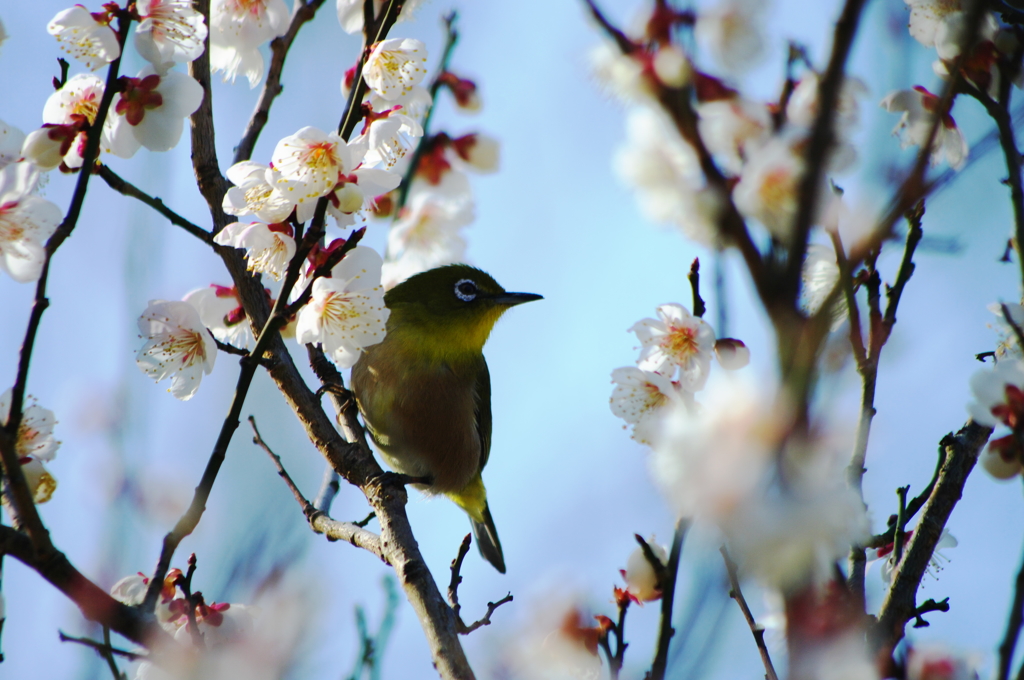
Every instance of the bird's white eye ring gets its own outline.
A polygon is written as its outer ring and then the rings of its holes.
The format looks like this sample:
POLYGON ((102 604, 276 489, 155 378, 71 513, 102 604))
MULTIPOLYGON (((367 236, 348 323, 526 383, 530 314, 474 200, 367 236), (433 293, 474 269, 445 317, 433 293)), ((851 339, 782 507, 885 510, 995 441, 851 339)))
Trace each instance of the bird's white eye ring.
POLYGON ((470 279, 461 279, 455 284, 454 291, 456 296, 462 301, 469 302, 473 300, 477 297, 478 291, 477 287, 474 281, 470 279))

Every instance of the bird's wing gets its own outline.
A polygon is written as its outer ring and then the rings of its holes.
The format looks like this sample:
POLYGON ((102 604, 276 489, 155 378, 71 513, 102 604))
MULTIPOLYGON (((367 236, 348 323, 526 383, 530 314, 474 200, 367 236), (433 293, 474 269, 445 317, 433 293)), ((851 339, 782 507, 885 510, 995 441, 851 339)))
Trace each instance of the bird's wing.
POLYGON ((481 444, 480 468, 481 472, 488 461, 490 448, 492 425, 491 402, 491 389, 489 371, 485 359, 481 357, 480 366, 477 375, 474 393, 475 397, 475 414, 477 429, 481 444))

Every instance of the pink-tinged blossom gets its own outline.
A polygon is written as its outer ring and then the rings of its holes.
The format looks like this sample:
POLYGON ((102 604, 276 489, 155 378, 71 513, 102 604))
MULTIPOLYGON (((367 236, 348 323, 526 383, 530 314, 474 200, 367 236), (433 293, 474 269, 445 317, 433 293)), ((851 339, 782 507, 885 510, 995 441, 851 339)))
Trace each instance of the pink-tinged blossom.
POLYGON ((368 127, 353 143, 365 144, 367 148, 364 161, 367 166, 378 166, 391 170, 413 148, 414 140, 423 136, 422 126, 411 117, 401 113, 391 112, 387 116, 375 118, 368 127))
POLYGON ((642 348, 637 364, 640 369, 660 373, 673 379, 678 366, 680 386, 687 391, 694 392, 703 388, 708 378, 712 353, 715 341, 715 331, 702 319, 694 316, 682 305, 671 303, 657 306, 658 319, 646 318, 633 325, 628 331, 636 334, 642 348))
POLYGON ((405 38, 392 38, 375 44, 366 60, 362 74, 369 89, 382 98, 389 101, 410 92, 412 88, 420 83, 426 74, 427 49, 420 40, 405 38))
POLYGON ((214 238, 214 242, 220 245, 246 249, 246 256, 249 271, 264 273, 279 282, 285 275, 288 265, 297 250, 291 227, 286 224, 268 224, 261 222, 248 223, 236 222, 226 225, 214 238))
POLYGON ((978 680, 979 674, 983 659, 981 655, 965 653, 935 642, 910 646, 907 653, 906 670, 906 680, 978 680))
POLYGON ((373 206, 376 197, 386 194, 398 187, 402 180, 401 175, 396 172, 380 169, 360 167, 341 179, 333 192, 329 194, 328 212, 335 220, 339 228, 356 223, 353 214, 360 210, 373 206))
POLYGON ((634 188, 641 209, 648 218, 655 222, 670 223, 678 226, 687 237, 703 245, 718 246, 721 240, 718 235, 717 221, 723 202, 715 190, 705 186, 698 159, 692 147, 683 141, 661 113, 647 107, 632 110, 627 120, 627 141, 616 153, 613 166, 622 181, 634 188))
POLYGON ((478 133, 472 133, 451 140, 451 147, 458 159, 464 162, 467 168, 480 173, 492 173, 498 171, 500 151, 500 141, 490 136, 478 133))
POLYGON ((239 74, 245 75, 252 89, 260 83, 264 71, 264 61, 259 48, 265 43, 284 34, 287 30, 290 16, 288 8, 283 0, 214 0, 211 6, 210 54, 212 71, 224 71, 224 80, 234 82, 239 74))
POLYGON ((911 146, 921 146, 927 143, 930 130, 937 115, 940 120, 931 149, 931 164, 935 166, 946 160, 953 169, 960 169, 966 160, 968 153, 968 145, 966 140, 949 111, 939 111, 939 98, 921 86, 916 86, 911 90, 903 90, 892 92, 882 100, 881 106, 890 112, 901 113, 901 118, 893 130, 893 135, 899 137, 902 149, 911 146))
MULTIPOLYGON (((657 573, 650 561, 645 554, 642 548, 638 546, 629 556, 626 567, 622 572, 629 593, 640 602, 647 602, 659 599, 662 594, 659 588, 657 573)), ((668 561, 668 553, 665 547, 656 543, 652 537, 647 543, 656 559, 666 568, 668 561)))
POLYGON ((384 339, 386 322, 390 313, 384 303, 384 290, 381 284, 382 257, 372 249, 360 246, 353 249, 332 271, 332 278, 321 277, 313 281, 312 299, 299 311, 296 328, 296 340, 303 345, 308 343, 319 344, 339 368, 351 368, 361 356, 363 348, 379 343, 384 339))
POLYGON ((184 118, 192 114, 201 104, 203 97, 202 86, 192 77, 176 71, 168 71, 162 74, 157 73, 151 64, 142 69, 136 78, 121 78, 124 90, 115 95, 110 118, 109 145, 108 151, 122 158, 130 158, 142 146, 152 151, 162 152, 172 149, 180 140, 184 125, 184 118))
POLYGON ((612 413, 633 427, 632 438, 642 444, 653 445, 658 437, 663 419, 671 410, 672 405, 682 404, 685 398, 670 378, 658 373, 642 370, 635 367, 616 368, 612 373, 612 381, 615 386, 609 402, 612 413))
POLYGON ((742 369, 749 364, 751 355, 749 348, 740 340, 732 338, 722 338, 715 341, 714 346, 715 356, 722 368, 730 371, 742 369))
POLYGON ((242 307, 236 288, 211 284, 210 286, 189 292, 183 299, 198 310, 202 322, 213 334, 217 340, 235 347, 246 349, 254 346, 254 338, 250 324, 242 307))
POLYGON ((1024 461, 1024 448, 1020 445, 1024 431, 1024 361, 1013 355, 996 361, 995 367, 978 370, 970 379, 970 386, 975 400, 966 405, 971 418, 980 425, 996 428, 1003 424, 1011 431, 989 441, 988 449, 1003 458, 1004 466, 997 466, 993 460, 989 464, 994 470, 993 475, 999 477, 1012 476, 1012 467, 1024 461))
POLYGON ((286 196, 275 188, 273 171, 265 165, 251 161, 242 161, 231 166, 226 173, 228 179, 235 185, 226 191, 222 207, 226 213, 237 216, 253 215, 257 219, 268 223, 285 222, 291 214, 295 206, 286 196))
POLYGON ((22 157, 22 149, 25 139, 25 135, 21 130, 14 126, 6 123, 0 119, 0 169, 18 160, 22 157))
MULTIPOLYGON (((943 528, 926 568, 926 573, 936 579, 950 559, 940 551, 957 547, 958 541, 947 529, 943 528)), ((878 560, 883 560, 881 568, 881 578, 886 584, 890 584, 896 566, 895 559, 894 542, 876 549, 869 549, 866 555, 869 565, 878 560)), ((904 547, 908 544, 916 529, 911 529, 905 533, 903 541, 904 547)))
POLYGON ((120 47, 115 33, 107 23, 98 21, 86 8, 79 4, 58 13, 48 24, 47 31, 57 39, 62 50, 94 71, 117 59, 120 55, 120 47))
POLYGON ((358 143, 347 143, 335 132, 326 133, 314 127, 304 127, 294 134, 279 141, 272 155, 273 181, 275 188, 288 200, 299 206, 309 203, 314 204, 316 199, 329 193, 336 185, 340 176, 349 173, 357 167, 362 159, 365 147, 358 143))
POLYGON ((763 31, 765 24, 764 17, 767 4, 759 0, 720 0, 715 4, 698 12, 694 30, 697 41, 708 50, 718 64, 731 73, 739 73, 756 64, 763 53, 765 41, 763 31))
MULTIPOLYGON (((62 161, 68 168, 79 168, 82 164, 87 135, 83 128, 94 123, 104 92, 104 83, 99 77, 89 74, 78 74, 68 79, 62 88, 50 95, 44 105, 43 114, 44 127, 29 134, 26 138, 23 148, 23 155, 43 170, 53 169, 62 161)), ((108 117, 102 135, 101 148, 109 145, 110 118, 108 117)))
POLYGON ((202 54, 207 34, 207 27, 201 14, 193 8, 192 0, 137 0, 136 7, 140 20, 135 32, 135 46, 140 55, 156 67, 161 68, 173 63, 182 63, 191 62, 202 54))
POLYGON ((153 300, 138 319, 139 335, 147 341, 137 354, 136 361, 141 370, 158 382, 166 378, 173 378, 169 391, 175 398, 185 401, 194 396, 199 387, 203 374, 213 372, 217 351, 215 339, 202 323, 197 309, 188 302, 153 300))
POLYGON ((55 204, 33 193, 37 183, 38 173, 29 162, 21 162, 9 165, 0 170, 0 269, 16 281, 23 283, 38 280, 45 258, 45 244, 62 220, 62 212, 55 204))

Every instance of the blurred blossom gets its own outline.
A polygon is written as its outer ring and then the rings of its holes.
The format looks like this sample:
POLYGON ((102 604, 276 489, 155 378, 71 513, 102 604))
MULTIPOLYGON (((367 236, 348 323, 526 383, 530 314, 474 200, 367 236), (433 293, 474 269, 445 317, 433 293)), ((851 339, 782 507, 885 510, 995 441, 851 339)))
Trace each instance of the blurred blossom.
POLYGON ((601 660, 598 653, 598 644, 605 631, 601 623, 584 615, 580 606, 559 596, 543 598, 543 604, 533 608, 531 621, 509 636, 503 644, 499 662, 503 667, 494 677, 506 677, 516 680, 597 680, 601 677, 601 660))
POLYGON ((767 228, 774 238, 787 244, 791 240, 798 205, 798 194, 805 169, 802 151, 798 147, 804 140, 787 136, 774 137, 763 146, 751 152, 738 183, 733 190, 733 196, 737 209, 746 217, 756 219, 767 228))
POLYGON ((297 314, 296 339, 301 345, 312 343, 321 345, 324 351, 339 368, 350 368, 359 358, 363 348, 379 343, 384 339, 386 323, 390 313, 384 302, 384 290, 381 284, 382 258, 373 249, 359 246, 350 251, 332 271, 332 276, 317 278, 312 285, 312 298, 297 314))
MULTIPOLYGON (((821 244, 808 244, 802 269, 801 306, 810 317, 817 314, 839 281, 840 273, 834 248, 821 244)), ((841 295, 836 297, 835 304, 837 308, 835 312, 841 322, 845 317, 847 310, 845 298, 841 295)))
POLYGON ((715 341, 714 348, 715 356, 721 366, 726 370, 738 370, 743 368, 749 364, 751 354, 749 348, 740 340, 732 338, 722 338, 715 341))
POLYGON ((140 20, 135 30, 135 46, 140 55, 159 70, 164 71, 172 64, 191 62, 203 53, 207 32, 207 27, 201 14, 193 8, 191 0, 136 0, 136 7, 140 20))
POLYGON ((469 197, 449 197, 430 191, 422 191, 411 197, 399 219, 394 222, 388 236, 388 261, 385 267, 385 284, 390 288, 414 274, 443 265, 461 261, 465 254, 466 242, 460 231, 474 220, 473 203, 469 197))
POLYGON ((117 59, 120 55, 120 47, 115 33, 107 23, 98 21, 86 8, 79 4, 58 13, 49 23, 47 27, 48 33, 56 38, 62 50, 94 71, 117 59))
POLYGON ((739 175, 752 149, 762 146, 770 135, 771 127, 771 118, 767 106, 736 96, 700 103, 697 107, 699 131, 702 139, 725 171, 734 175, 739 175))
POLYGON ((711 189, 706 187, 697 157, 691 146, 682 140, 675 129, 669 125, 661 113, 650 108, 642 107, 630 111, 627 123, 627 143, 615 154, 614 167, 621 179, 635 189, 641 210, 651 221, 672 223, 679 227, 687 237, 703 245, 716 248, 720 244, 717 227, 718 216, 722 206, 722 199, 711 189))
POLYGON ((649 81, 644 75, 643 65, 635 58, 622 52, 615 43, 604 41, 591 50, 589 57, 591 71, 598 82, 608 93, 627 103, 641 102, 645 100, 653 101, 654 91, 649 81))
POLYGON ((678 386, 668 377, 661 374, 632 367, 616 368, 612 373, 612 381, 615 386, 609 402, 613 414, 626 421, 627 425, 633 425, 632 438, 642 444, 653 445, 661 429, 662 421, 672 410, 671 405, 688 403, 690 399, 684 396, 678 386))
MULTIPOLYGON (((798 82, 792 93, 786 108, 787 121, 800 127, 811 128, 818 115, 818 93, 820 85, 820 79, 817 73, 810 71, 798 82)), ((868 94, 868 87, 861 79, 854 77, 845 77, 834 110, 834 119, 837 131, 841 135, 848 134, 860 121, 859 100, 868 94)))
POLYGON ((638 367, 643 370, 660 373, 670 378, 674 378, 678 367, 679 381, 682 388, 692 392, 702 389, 707 381, 715 338, 714 330, 702 319, 694 316, 682 305, 673 303, 661 305, 657 308, 658 319, 646 318, 633 325, 628 331, 635 333, 642 346, 638 367))
MULTIPOLYGON (((959 46, 963 41, 963 34, 966 28, 965 21, 965 12, 971 2, 962 0, 904 0, 909 7, 910 15, 908 26, 910 35, 926 47, 935 47, 942 59, 954 59, 959 53, 959 46)), ((986 12, 982 19, 980 31, 981 36, 990 38, 999 26, 991 12, 986 12)))
POLYGON ((176 398, 183 401, 190 399, 198 390, 203 374, 210 374, 213 370, 218 350, 213 337, 203 324, 195 307, 187 302, 153 300, 137 321, 141 336, 147 341, 137 354, 136 362, 141 370, 158 382, 166 378, 172 378, 172 384, 168 391, 176 398))
POLYGON ((214 0, 211 7, 210 52, 212 72, 224 71, 224 81, 234 82, 239 74, 245 75, 252 89, 260 83, 264 70, 264 62, 259 48, 265 43, 284 34, 287 30, 290 18, 288 8, 283 0, 214 0))
POLYGON ((25 135, 20 129, 1 120, 0 121, 0 170, 21 158, 21 151, 25 139, 25 135))
MULTIPOLYGON (((364 0, 337 0, 336 9, 338 18, 343 30, 350 34, 360 32, 363 28, 364 0)), ((403 4, 398 18, 399 22, 409 19, 421 3, 421 0, 409 0, 403 4)), ((371 0, 375 17, 380 17, 383 9, 387 4, 384 0, 371 0)))
MULTIPOLYGON (((936 579, 950 559, 940 551, 957 547, 959 542, 947 529, 943 528, 925 572, 936 579)), ((894 543, 890 543, 877 549, 870 549, 866 551, 869 565, 875 561, 883 560, 881 568, 881 578, 887 584, 891 583, 893 571, 896 569, 894 543)), ((903 540, 904 549, 908 544, 916 529, 912 529, 905 532, 903 540)))
POLYGON ((1020 329, 1024 330, 1024 306, 1011 303, 991 303, 988 307, 989 311, 996 315, 997 319, 995 328, 999 334, 996 353, 998 359, 1013 358, 1024 359, 1021 349, 1019 339, 1013 325, 1020 329), (1009 320, 1004 313, 1004 306, 1009 313, 1009 320))
POLYGON ((194 306, 199 312, 202 322, 213 334, 217 340, 241 349, 251 349, 255 342, 252 330, 243 308, 236 288, 211 284, 210 286, 189 292, 183 299, 194 306))
POLYGON ((762 32, 765 25, 765 17, 768 4, 759 0, 719 0, 716 4, 702 9, 698 12, 694 31, 699 44, 709 51, 717 63, 730 73, 740 73, 756 64, 764 52, 765 40, 762 32))
POLYGON ((907 654, 906 669, 906 680, 977 680, 982 662, 982 655, 960 652, 935 641, 909 647, 907 654))
MULTIPOLYGON (((627 585, 628 592, 640 602, 645 602, 660 599, 661 591, 658 587, 658 577, 656 571, 644 553, 642 547, 638 546, 629 556, 625 570, 622 570, 622 575, 627 585)), ((668 560, 668 553, 665 547, 656 543, 652 536, 647 542, 653 554, 663 566, 667 566, 668 560)))
POLYGON ((881 101, 881 106, 890 112, 901 113, 901 118, 893 130, 893 135, 899 137, 902 149, 911 146, 922 146, 927 143, 930 130, 937 115, 940 120, 931 150, 931 164, 935 166, 946 160, 953 169, 960 169, 965 162, 968 154, 968 144, 963 134, 957 126, 949 110, 939 111, 939 98, 921 86, 916 86, 911 90, 893 91, 881 101))

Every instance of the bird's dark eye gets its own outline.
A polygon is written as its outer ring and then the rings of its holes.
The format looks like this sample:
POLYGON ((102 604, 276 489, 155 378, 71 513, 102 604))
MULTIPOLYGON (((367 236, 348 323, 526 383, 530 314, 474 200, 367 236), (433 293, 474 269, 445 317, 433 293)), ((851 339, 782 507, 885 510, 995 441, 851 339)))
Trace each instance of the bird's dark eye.
POLYGON ((461 279, 455 284, 454 291, 456 296, 462 301, 469 302, 475 299, 478 293, 478 290, 475 282, 469 279, 461 279))

